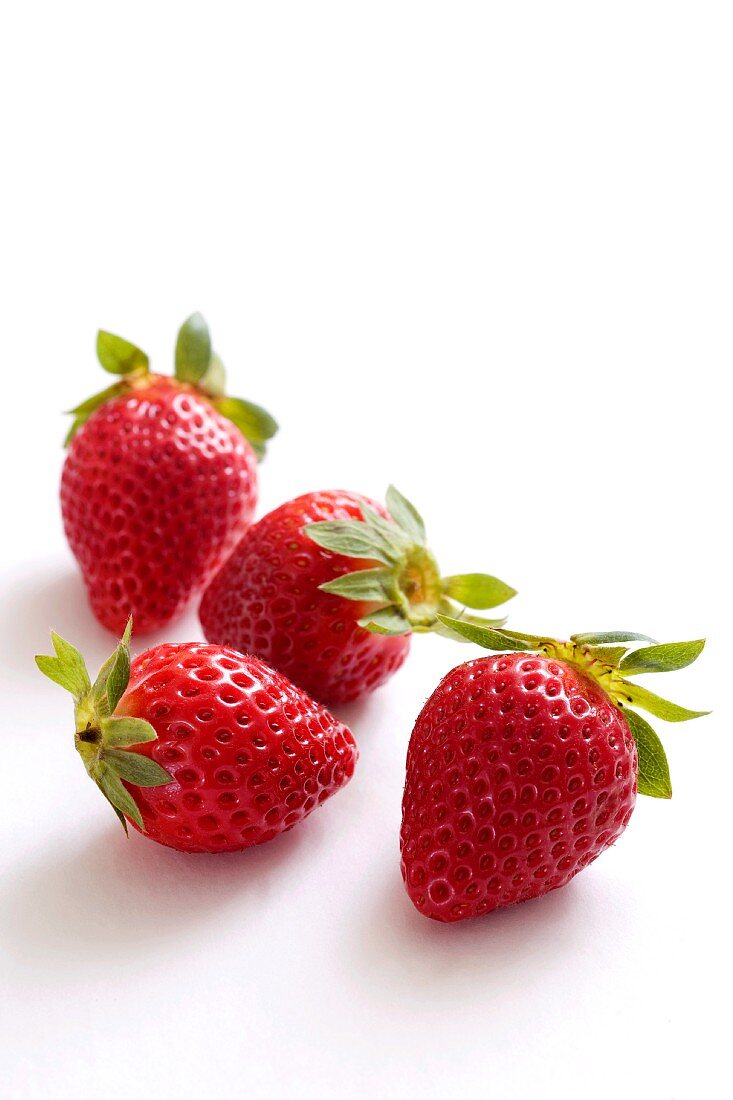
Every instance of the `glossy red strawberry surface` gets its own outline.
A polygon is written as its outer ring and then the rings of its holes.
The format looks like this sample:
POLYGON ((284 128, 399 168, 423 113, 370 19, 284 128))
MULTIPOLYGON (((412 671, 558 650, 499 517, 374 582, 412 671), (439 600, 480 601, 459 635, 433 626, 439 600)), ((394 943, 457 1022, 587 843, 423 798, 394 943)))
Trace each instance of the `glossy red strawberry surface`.
POLYGON ((625 717, 598 685, 569 664, 524 652, 483 657, 455 668, 442 681, 420 712, 409 743, 401 836, 402 873, 409 896, 420 912, 438 921, 457 921, 536 897, 564 885, 619 837, 633 812, 637 785, 637 750, 625 717))
POLYGON ((135 752, 152 758, 173 777, 170 784, 142 788, 125 782, 141 813, 146 835, 160 843, 189 853, 234 851, 265 842, 299 823, 352 777, 358 754, 351 731, 294 685, 257 659, 221 647, 202 644, 160 645, 138 656, 132 663, 129 683, 115 714, 148 720, 158 739, 135 747, 135 752))
POLYGON ((149 376, 136 390, 106 402, 78 429, 69 446, 61 480, 61 507, 66 537, 80 565, 94 614, 105 627, 120 634, 130 613, 134 613, 137 632, 156 630, 174 619, 209 580, 251 521, 257 498, 257 463, 252 449, 239 430, 189 387, 173 379, 149 376))
MULTIPOLYGON (((319 521, 362 520, 360 506, 367 499, 341 490, 305 494, 277 508, 249 529, 205 592, 200 609, 201 623, 207 640, 258 655, 321 701, 330 704, 348 702, 379 686, 401 666, 409 650, 409 636, 387 636, 375 634, 358 625, 358 620, 372 606, 321 591, 318 586, 357 568, 373 566, 377 562, 359 561, 321 548, 302 531, 305 525, 319 521)), ((386 518, 385 509, 369 500, 365 502, 386 518)))

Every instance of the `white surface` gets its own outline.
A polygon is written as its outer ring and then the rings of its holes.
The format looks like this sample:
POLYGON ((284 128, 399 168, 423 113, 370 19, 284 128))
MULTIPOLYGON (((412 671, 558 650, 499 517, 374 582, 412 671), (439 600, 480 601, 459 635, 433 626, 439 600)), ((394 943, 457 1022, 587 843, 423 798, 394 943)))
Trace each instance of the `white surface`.
MULTIPOLYGON (((16 4, 3 33, 3 260, 2 821, 0 832, 3 1090, 8 1097, 498 1097, 720 1097, 729 1076, 723 1011, 715 1001, 729 968, 729 912, 720 893, 730 876, 729 594, 731 285, 730 10, 726 3, 506 4, 150 4, 16 4), (408 665, 384 690, 344 711, 363 752, 354 783, 288 837, 238 857, 183 857, 122 833, 72 751, 71 704, 34 670, 33 653, 47 650, 49 625, 81 644, 95 668, 111 645, 89 614, 59 523, 57 496, 64 409, 104 385, 92 351, 98 325, 134 338, 167 370, 176 326, 196 307, 207 315, 235 391, 272 408, 283 428, 262 471, 261 512, 306 489, 341 486, 381 495, 391 478, 422 508, 444 570, 488 569, 518 586, 513 624, 543 631, 632 627, 669 640, 709 636, 700 664, 664 684, 673 699, 717 711, 697 724, 664 728, 676 793, 669 805, 642 801, 623 840, 568 887, 544 900, 451 928, 425 921, 402 894, 397 835, 405 750, 414 715, 442 674, 474 650, 418 638, 408 665)), ((167 634, 178 641, 201 637, 193 612, 167 634)))

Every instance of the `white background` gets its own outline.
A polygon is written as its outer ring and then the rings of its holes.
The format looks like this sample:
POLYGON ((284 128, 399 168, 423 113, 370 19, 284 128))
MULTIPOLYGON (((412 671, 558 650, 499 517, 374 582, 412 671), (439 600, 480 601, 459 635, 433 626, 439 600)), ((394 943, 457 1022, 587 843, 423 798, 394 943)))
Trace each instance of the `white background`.
MULTIPOLYGON (((730 787, 729 636, 732 223, 730 9, 726 3, 232 3, 16 3, 1 27, 3 468, 1 914, 3 1090, 10 1097, 282 1097, 711 1098, 727 1092, 729 1035, 718 999, 729 975, 730 787), (568 887, 543 900, 458 926, 439 926, 416 914, 403 892, 397 862, 405 748, 416 713, 442 674, 476 650, 421 637, 406 668, 369 700, 343 710, 363 753, 353 784, 289 836, 240 856, 184 857, 122 833, 73 752, 71 702, 34 670, 33 653, 47 651, 49 625, 81 645, 95 669, 112 644, 92 618, 60 528, 57 493, 65 410, 107 383, 93 356, 97 326, 133 338, 167 371, 177 325, 195 308, 206 314, 235 392, 270 407, 282 425, 262 472, 261 512, 307 489, 341 486, 380 496, 391 479, 422 508, 444 571, 488 570, 519 586, 513 625, 542 633, 630 627, 669 641, 708 635, 710 645, 696 667, 667 678, 665 695, 716 714, 686 726, 662 727, 676 791, 671 804, 642 800, 622 841, 568 887)), ((167 640, 201 638, 194 611, 165 635, 167 640)))

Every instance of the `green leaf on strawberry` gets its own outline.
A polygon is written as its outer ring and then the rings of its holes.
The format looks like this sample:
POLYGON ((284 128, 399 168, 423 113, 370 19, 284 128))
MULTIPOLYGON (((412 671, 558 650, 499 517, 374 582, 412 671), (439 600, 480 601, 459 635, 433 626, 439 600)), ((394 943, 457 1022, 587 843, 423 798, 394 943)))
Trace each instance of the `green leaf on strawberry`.
POLYGON ((397 525, 412 537, 413 541, 421 545, 425 545, 426 535, 424 522, 417 510, 394 486, 389 486, 386 495, 386 505, 388 511, 397 525))
POLYGON ((411 632, 411 625, 407 618, 398 611, 395 607, 387 606, 371 613, 358 620, 359 625, 377 634, 396 636, 404 635, 411 632))
POLYGON ((36 662, 38 667, 47 677, 69 692, 78 701, 84 697, 91 689, 91 684, 84 660, 79 652, 56 633, 52 630, 51 639, 56 656, 36 656, 36 662))
POLYGON ((625 631, 610 631, 606 632, 594 632, 571 635, 571 641, 581 645, 589 646, 625 642, 629 641, 633 642, 637 641, 654 642, 654 639, 642 634, 625 631))
POLYGON ((226 373, 223 362, 217 354, 212 352, 207 369, 198 382, 198 388, 211 397, 213 398, 224 397, 226 389, 226 373))
POLYGON ((444 585, 447 594, 461 604, 480 610, 494 608, 504 603, 516 595, 516 590, 494 577, 482 574, 464 574, 445 578, 444 585))
POLYGON ((636 684, 631 684, 627 681, 624 681, 628 699, 632 706, 640 708, 667 722, 682 722, 707 715, 709 711, 693 711, 673 703, 659 696, 636 684))
POLYGON ((437 618, 448 631, 448 636, 458 635, 466 640, 496 652, 512 652, 526 650, 531 650, 535 647, 521 639, 500 629, 489 628, 474 621, 440 614, 437 618))
POLYGON ((142 829, 143 821, 133 796, 123 785, 123 780, 141 787, 160 786, 171 782, 171 776, 158 764, 148 757, 132 751, 132 746, 146 744, 158 738, 151 724, 142 719, 123 716, 115 717, 113 713, 128 686, 130 671, 129 645, 132 626, 131 618, 116 649, 100 670, 95 683, 91 684, 84 660, 77 649, 53 632, 51 636, 55 656, 40 655, 36 657, 36 665, 47 677, 71 693, 75 702, 75 744, 89 774, 111 804, 127 833, 126 815, 142 829))
POLYGON ((109 748, 123 748, 156 740, 157 736, 152 726, 146 721, 136 718, 122 716, 105 718, 100 721, 100 726, 104 742, 109 748))
POLYGON ((633 708, 639 708, 667 722, 682 722, 705 716, 710 712, 690 710, 671 702, 628 680, 626 676, 677 670, 687 666, 697 659, 705 644, 703 640, 652 645, 629 652, 627 646, 615 646, 609 643, 651 641, 647 636, 624 631, 572 635, 568 643, 549 638, 524 634, 498 627, 492 629, 458 618, 440 615, 439 619, 446 630, 492 651, 533 650, 572 666, 600 685, 616 707, 623 712, 636 743, 638 758, 638 789, 640 793, 663 798, 671 797, 671 784, 665 752, 655 730, 633 708))
POLYGON ((673 796, 668 763, 665 751, 659 737, 645 719, 632 710, 625 710, 625 717, 636 743, 638 760, 638 775, 637 784, 639 793, 654 797, 669 799, 673 796))
POLYGON ((113 713, 129 682, 130 666, 129 645, 133 620, 129 619, 119 644, 100 670, 92 690, 92 696, 95 708, 98 713, 105 715, 109 715, 113 713))
MULTIPOLYGON (((344 556, 382 562, 387 565, 393 565, 399 561, 401 552, 398 547, 385 545, 383 537, 368 525, 358 520, 346 520, 342 521, 323 521, 309 524, 306 530, 309 537, 318 545, 327 550, 344 556)), ((352 596, 348 598, 359 598, 352 596)))
MULTIPOLYGON (((461 622, 470 625, 479 626, 484 630, 496 627, 504 627, 507 618, 491 619, 471 615, 464 610, 461 614, 461 622)), ((432 628, 432 632, 454 641, 470 643, 471 639, 464 635, 460 635, 454 630, 445 625, 438 617, 432 628)), ((447 600, 444 608, 448 610, 447 600)), ((451 621, 450 616, 444 616, 451 621)), ((518 648, 515 644, 514 649, 518 648)))
POLYGON ((347 573, 323 584, 320 590, 358 601, 382 603, 389 601, 392 588, 392 574, 390 570, 382 568, 357 570, 351 573, 347 573))
POLYGON ((104 369, 110 373, 120 375, 127 375, 133 373, 147 373, 149 366, 149 360, 147 354, 140 348, 119 336, 99 329, 97 336, 97 355, 100 363, 104 369))
POLYGON ((679 670, 694 662, 701 653, 704 646, 704 640, 697 640, 688 642, 649 646, 632 652, 621 661, 619 666, 626 675, 635 675, 645 673, 663 672, 679 670))
POLYGON ((237 398, 223 396, 215 398, 213 402, 217 410, 234 424, 250 443, 259 460, 265 456, 267 441, 277 433, 278 429, 277 422, 261 407, 253 403, 237 398))
POLYGON ((198 312, 193 314, 183 323, 178 333, 175 351, 175 375, 180 381, 195 384, 201 380, 209 367, 212 354, 211 338, 208 326, 202 315, 198 312))
POLYGON ((105 748, 102 753, 102 760, 111 767, 119 777, 138 786, 145 787, 152 787, 166 784, 170 782, 171 778, 165 770, 154 761, 140 754, 118 749, 111 749, 105 748))
POLYGON ((127 816, 141 829, 144 827, 142 816, 136 803, 129 791, 124 787, 120 778, 114 771, 105 764, 101 764, 94 778, 97 785, 114 809, 127 836, 128 833, 127 816))

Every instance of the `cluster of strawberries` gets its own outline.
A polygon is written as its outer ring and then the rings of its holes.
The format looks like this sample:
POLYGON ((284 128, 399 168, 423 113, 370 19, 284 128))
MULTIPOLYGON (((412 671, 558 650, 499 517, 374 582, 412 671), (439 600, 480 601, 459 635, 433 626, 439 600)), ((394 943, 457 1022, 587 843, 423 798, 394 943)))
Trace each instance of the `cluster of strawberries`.
POLYGON ((357 699, 385 682, 405 662, 414 632, 432 632, 477 643, 495 654, 460 665, 445 676, 420 712, 409 742, 401 837, 402 870, 407 892, 420 913, 445 922, 473 917, 562 886, 618 838, 632 814, 637 793, 670 797, 668 764, 659 738, 635 707, 670 722, 699 717, 636 684, 635 675, 683 668, 700 654, 703 641, 666 644, 627 631, 573 636, 569 641, 518 633, 473 612, 497 608, 516 593, 507 584, 483 573, 442 577, 417 510, 392 487, 383 506, 351 492, 325 491, 298 496, 252 524, 257 498, 257 463, 278 426, 262 408, 225 394, 225 374, 202 316, 195 314, 179 330, 173 378, 151 374, 146 353, 119 337, 100 331, 97 346, 101 363, 118 381, 74 409, 60 491, 65 532, 82 571, 94 614, 122 639, 92 684, 80 652, 53 633, 54 656, 37 657, 40 670, 75 696, 76 746, 86 768, 121 820, 161 843, 185 852, 226 852, 265 842, 294 826, 352 778, 359 754, 352 732, 324 708, 357 699), (140 633, 165 627, 198 595, 205 643, 159 645, 130 660, 131 615, 140 633))

